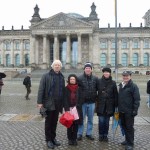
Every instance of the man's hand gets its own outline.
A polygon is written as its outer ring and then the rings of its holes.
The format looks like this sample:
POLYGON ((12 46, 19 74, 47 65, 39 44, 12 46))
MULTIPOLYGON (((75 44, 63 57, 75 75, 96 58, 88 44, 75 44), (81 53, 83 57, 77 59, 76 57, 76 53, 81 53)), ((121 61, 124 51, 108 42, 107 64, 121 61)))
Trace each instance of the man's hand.
POLYGON ((43 107, 43 104, 37 104, 37 106, 39 109, 43 107))

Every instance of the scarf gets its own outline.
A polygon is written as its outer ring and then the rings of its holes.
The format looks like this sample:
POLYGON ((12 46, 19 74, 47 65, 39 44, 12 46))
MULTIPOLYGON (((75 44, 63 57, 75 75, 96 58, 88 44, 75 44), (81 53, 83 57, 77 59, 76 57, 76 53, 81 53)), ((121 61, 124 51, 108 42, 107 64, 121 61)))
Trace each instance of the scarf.
POLYGON ((76 84, 69 84, 65 87, 67 87, 68 90, 69 88, 70 94, 70 101, 72 105, 75 105, 77 101, 76 96, 76 92, 78 88, 78 85, 76 84))

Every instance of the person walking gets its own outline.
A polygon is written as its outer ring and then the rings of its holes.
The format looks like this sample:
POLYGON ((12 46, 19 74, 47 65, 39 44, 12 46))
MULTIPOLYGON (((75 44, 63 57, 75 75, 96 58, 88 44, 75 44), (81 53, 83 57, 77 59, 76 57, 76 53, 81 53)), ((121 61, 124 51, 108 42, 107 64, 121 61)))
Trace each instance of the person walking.
POLYGON ((78 140, 82 140, 82 137, 84 129, 84 122, 86 115, 87 117, 87 122, 86 137, 90 140, 94 140, 94 137, 92 136, 93 122, 93 118, 95 110, 95 104, 97 96, 98 84, 98 78, 92 74, 92 64, 90 63, 86 63, 84 66, 84 73, 80 76, 78 77, 79 85, 80 89, 81 87, 81 98, 83 101, 82 107, 83 117, 83 124, 78 126, 78 140))
POLYGON ((77 134, 78 128, 78 124, 81 124, 82 122, 82 102, 80 98, 80 93, 78 84, 77 80, 77 76, 74 74, 70 74, 68 77, 68 83, 65 89, 65 103, 64 105, 65 111, 70 111, 70 108, 76 107, 78 113, 79 119, 73 121, 73 123, 71 127, 69 128, 67 128, 67 132, 68 144, 70 145, 74 145, 74 146, 78 145, 77 140, 77 134))
POLYGON ((28 74, 24 79, 23 83, 25 86, 27 92, 25 98, 27 99, 25 100, 30 100, 29 95, 31 92, 31 74, 28 74))
POLYGON ((118 104, 119 116, 121 120, 121 124, 124 130, 125 134, 125 141, 120 144, 125 145, 125 150, 133 150, 134 142, 134 119, 135 117, 138 113, 138 109, 140 105, 140 95, 138 86, 134 83, 133 82, 131 78, 131 71, 124 71, 122 74, 123 81, 119 85, 118 102, 118 104))
POLYGON ((59 141, 56 138, 56 131, 59 114, 59 112, 62 113, 62 111, 64 103, 64 98, 65 82, 64 77, 61 72, 62 64, 60 60, 55 60, 52 64, 51 66, 52 68, 49 72, 43 75, 41 79, 38 92, 37 106, 40 110, 43 106, 46 110, 45 125, 45 138, 47 145, 48 148, 53 149, 54 149, 55 146, 59 146, 61 145, 59 141))
POLYGON ((147 90, 148 98, 147 105, 149 109, 150 107, 150 79, 147 83, 147 90))
POLYGON ((103 141, 107 142, 108 141, 108 137, 109 125, 110 117, 114 115, 115 109, 117 107, 118 97, 118 93, 117 89, 116 82, 112 80, 111 71, 111 69, 106 67, 102 69, 103 75, 101 79, 99 79, 98 88, 98 95, 97 106, 96 111, 98 116, 99 122, 98 126, 99 128, 99 141, 103 141))
POLYGON ((4 86, 3 80, 0 76, 0 96, 1 94, 3 84, 4 86))

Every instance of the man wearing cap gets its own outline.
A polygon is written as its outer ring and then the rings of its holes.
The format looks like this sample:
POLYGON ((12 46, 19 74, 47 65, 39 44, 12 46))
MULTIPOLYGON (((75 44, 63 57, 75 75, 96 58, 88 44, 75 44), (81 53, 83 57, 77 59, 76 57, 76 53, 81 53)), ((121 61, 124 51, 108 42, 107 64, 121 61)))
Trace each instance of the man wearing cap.
POLYGON ((81 89, 81 98, 83 102, 82 106, 83 120, 83 124, 78 126, 78 140, 82 140, 82 137, 84 129, 84 120, 87 115, 87 124, 86 137, 90 140, 94 140, 94 137, 92 135, 93 123, 93 119, 95 108, 95 102, 97 97, 98 83, 98 78, 96 76, 92 75, 92 64, 90 63, 86 63, 84 66, 84 73, 80 76, 78 78, 79 86, 81 89))
POLYGON ((45 139, 47 143, 47 147, 51 149, 54 149, 55 146, 60 146, 60 142, 57 140, 56 139, 56 131, 59 114, 59 113, 63 113, 62 112, 64 101, 64 96, 65 82, 64 77, 61 72, 62 64, 60 60, 54 60, 54 61, 51 66, 52 68, 49 72, 44 74, 41 79, 38 92, 37 106, 39 109, 44 108, 46 109, 45 124, 45 139))
POLYGON ((139 106, 140 104, 140 97, 139 90, 136 84, 132 82, 131 76, 132 72, 130 71, 124 71, 122 74, 123 79, 122 83, 119 84, 118 104, 118 108, 120 115, 121 123, 123 128, 125 132, 125 141, 120 144, 127 146, 125 148, 125 150, 133 150, 134 140, 134 117, 137 115, 139 106))

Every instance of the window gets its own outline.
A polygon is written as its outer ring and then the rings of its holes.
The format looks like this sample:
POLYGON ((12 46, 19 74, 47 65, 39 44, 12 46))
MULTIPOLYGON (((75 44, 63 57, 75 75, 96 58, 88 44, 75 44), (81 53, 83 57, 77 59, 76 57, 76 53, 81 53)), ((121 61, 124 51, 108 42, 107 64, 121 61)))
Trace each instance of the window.
POLYGON ((138 40, 134 40, 133 43, 133 48, 135 48, 135 49, 139 48, 139 44, 138 40))
POLYGON ((100 59, 100 66, 103 66, 101 67, 106 66, 106 54, 102 53, 104 54, 101 54, 100 59))
POLYGON ((29 54, 25 54, 25 66, 29 66, 30 61, 29 58, 29 54))
POLYGON ((4 45, 4 49, 8 51, 12 50, 11 49, 11 45, 10 41, 5 41, 4 45))
POLYGON ((24 43, 24 49, 26 50, 30 50, 30 45, 29 40, 25 40, 24 43))
POLYGON ((115 66, 115 54, 114 52, 111 56, 111 66, 115 66))
POLYGON ((10 66, 10 54, 6 54, 6 67, 10 66))
POLYGON ((128 40, 123 39, 122 42, 122 49, 127 49, 128 48, 127 41, 128 40))
POLYGON ((138 66, 138 55, 139 54, 135 53, 133 55, 132 63, 133 61, 133 66, 138 66))
POLYGON ((15 66, 19 66, 20 64, 20 55, 18 54, 16 54, 15 59, 15 66))
POLYGON ((115 41, 112 41, 111 46, 112 49, 115 49, 115 41))
POLYGON ((123 66, 127 66, 128 64, 128 59, 127 54, 123 53, 122 56, 122 64, 123 66))
POLYGON ((145 53, 144 56, 144 66, 149 66, 149 54, 145 53))
POLYGON ((150 48, 149 40, 147 39, 145 40, 144 41, 144 48, 146 49, 150 48))
POLYGON ((106 49, 107 47, 107 42, 105 41, 101 41, 100 46, 101 49, 106 49))
POLYGON ((20 50, 20 45, 19 41, 15 41, 14 49, 16 50, 20 50))

